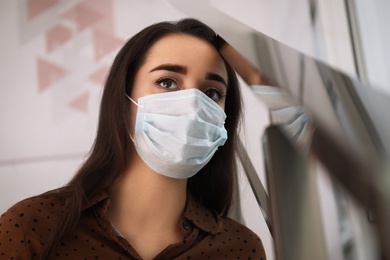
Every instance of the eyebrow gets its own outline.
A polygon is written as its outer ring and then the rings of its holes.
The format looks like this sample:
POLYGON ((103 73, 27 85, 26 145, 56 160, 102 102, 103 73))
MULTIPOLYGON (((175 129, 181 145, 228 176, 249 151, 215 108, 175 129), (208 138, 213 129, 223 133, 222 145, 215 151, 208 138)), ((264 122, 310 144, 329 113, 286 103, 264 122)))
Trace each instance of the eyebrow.
POLYGON ((181 74, 185 75, 186 73, 187 75, 187 67, 179 65, 169 64, 163 64, 154 68, 149 72, 151 72, 159 70, 165 70, 181 74))
POLYGON ((223 77, 217 74, 213 73, 207 73, 206 78, 208 80, 212 80, 222 83, 226 88, 227 86, 227 84, 223 77))
MULTIPOLYGON (((173 72, 181 74, 186 75, 188 70, 187 67, 181 65, 171 64, 162 64, 158 66, 149 71, 152 72, 160 70, 164 70, 173 72)), ((224 78, 221 76, 215 73, 207 73, 205 79, 207 80, 211 80, 216 81, 221 83, 227 87, 227 84, 224 78)))

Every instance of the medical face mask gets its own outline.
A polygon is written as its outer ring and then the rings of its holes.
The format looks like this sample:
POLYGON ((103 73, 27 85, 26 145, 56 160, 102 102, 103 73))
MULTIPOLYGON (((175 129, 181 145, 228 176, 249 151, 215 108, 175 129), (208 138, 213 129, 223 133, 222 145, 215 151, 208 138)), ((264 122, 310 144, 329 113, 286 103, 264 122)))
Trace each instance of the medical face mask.
POLYGON ((197 88, 177 91, 167 92, 145 96, 138 99, 138 103, 127 97, 138 106, 133 141, 137 152, 144 162, 152 169, 158 173, 173 178, 180 179, 192 177, 203 167, 208 163, 220 145, 223 146, 227 139, 227 132, 224 126, 226 115, 221 107, 197 88))

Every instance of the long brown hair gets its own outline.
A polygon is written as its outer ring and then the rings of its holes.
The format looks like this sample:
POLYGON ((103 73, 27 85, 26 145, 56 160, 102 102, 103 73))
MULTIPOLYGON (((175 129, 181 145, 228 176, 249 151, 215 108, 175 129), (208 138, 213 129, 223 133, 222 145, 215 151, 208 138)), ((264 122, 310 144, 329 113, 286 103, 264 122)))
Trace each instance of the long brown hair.
MULTIPOLYGON (((100 113, 96 139, 89 156, 73 178, 68 184, 57 190, 46 194, 65 197, 68 204, 68 209, 51 240, 41 257, 46 258, 61 240, 78 222, 82 211, 89 200, 109 187, 124 171, 128 163, 128 156, 132 143, 129 134, 129 123, 128 116, 130 112, 130 105, 124 93, 130 94, 135 75, 145 59, 148 51, 155 42, 164 37, 171 34, 188 34, 204 40, 210 43, 218 50, 223 42, 210 27, 194 19, 186 19, 176 22, 163 22, 152 25, 144 29, 127 41, 115 58, 106 81, 101 102, 100 113)), ((225 107, 227 118, 225 124, 228 134, 228 139, 224 146, 219 148, 209 163, 194 176, 188 180, 188 191, 205 206, 221 215, 226 216, 230 208, 231 204, 236 169, 235 148, 238 124, 241 111, 241 97, 237 79, 234 71, 224 59, 228 75, 228 84, 225 107)))

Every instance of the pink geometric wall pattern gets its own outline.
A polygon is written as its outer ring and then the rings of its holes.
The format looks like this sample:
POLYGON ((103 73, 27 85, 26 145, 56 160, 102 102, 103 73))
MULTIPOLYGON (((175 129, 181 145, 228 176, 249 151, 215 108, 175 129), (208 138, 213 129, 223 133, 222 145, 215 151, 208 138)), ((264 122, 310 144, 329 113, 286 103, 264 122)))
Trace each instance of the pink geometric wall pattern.
POLYGON ((77 25, 78 30, 81 31, 91 26, 104 17, 104 13, 102 13, 98 12, 87 6, 82 3, 79 3, 72 8, 66 12, 64 13, 63 17, 70 20, 74 21, 77 25))
POLYGON ((108 54, 114 50, 122 46, 124 42, 122 39, 116 37, 110 33, 107 33, 97 29, 94 29, 93 31, 94 51, 95 55, 95 59, 96 61, 108 54))
POLYGON ((58 0, 27 0, 27 16, 28 20, 31 20, 36 17, 40 15, 50 8, 55 5, 60 1, 58 0))
POLYGON ((108 32, 113 32, 114 30, 113 8, 112 0, 83 0, 82 3, 89 8, 98 12, 104 14, 104 17, 92 25, 92 28, 97 29, 99 29, 108 32))
POLYGON ((39 93, 45 90, 49 87, 55 82, 63 77, 68 73, 65 69, 58 65, 48 61, 41 58, 37 58, 38 80, 39 93))
POLYGON ((88 105, 89 97, 90 95, 88 91, 87 91, 69 103, 69 105, 70 107, 75 109, 84 113, 87 113, 88 111, 88 105))
POLYGON ((106 65, 101 68, 97 70, 92 74, 89 77, 90 80, 101 86, 102 86, 107 76, 108 71, 109 67, 109 66, 106 65))
POLYGON ((55 49, 62 45, 71 39, 72 35, 72 33, 70 29, 62 25, 58 25, 50 29, 46 34, 46 46, 47 52, 50 52, 55 49))

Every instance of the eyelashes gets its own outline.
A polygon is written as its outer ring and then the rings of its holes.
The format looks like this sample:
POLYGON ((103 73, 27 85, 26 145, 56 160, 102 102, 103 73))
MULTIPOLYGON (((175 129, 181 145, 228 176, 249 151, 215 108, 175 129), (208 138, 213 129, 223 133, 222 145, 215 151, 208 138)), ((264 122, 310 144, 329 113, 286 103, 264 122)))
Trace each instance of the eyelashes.
POLYGON ((222 95, 219 90, 212 88, 205 90, 204 92, 206 95, 214 101, 218 103, 224 96, 225 98, 225 95, 222 95))
POLYGON ((179 84, 178 83, 175 79, 168 77, 161 77, 163 78, 159 78, 155 83, 157 85, 165 89, 174 90, 179 88, 179 84))
MULTIPOLYGON (((182 89, 179 83, 175 78, 165 76, 160 78, 155 81, 155 85, 168 91, 174 91, 182 89)), ((199 86, 198 90, 200 90, 211 99, 217 103, 223 98, 226 96, 225 90, 223 93, 218 87, 213 87, 207 86, 205 87, 199 86)))

